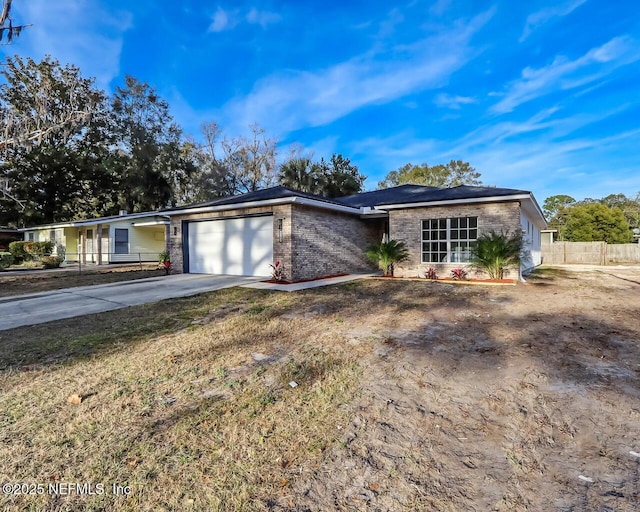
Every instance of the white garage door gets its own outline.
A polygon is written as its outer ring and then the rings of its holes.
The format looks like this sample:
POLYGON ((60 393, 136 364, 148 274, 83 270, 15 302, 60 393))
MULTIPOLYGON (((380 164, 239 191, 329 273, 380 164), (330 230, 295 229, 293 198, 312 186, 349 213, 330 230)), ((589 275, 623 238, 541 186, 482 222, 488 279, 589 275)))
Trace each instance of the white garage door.
POLYGON ((271 276, 269 264, 273 262, 273 216, 260 216, 219 220, 190 222, 188 228, 189 273, 223 274, 255 276, 271 276))

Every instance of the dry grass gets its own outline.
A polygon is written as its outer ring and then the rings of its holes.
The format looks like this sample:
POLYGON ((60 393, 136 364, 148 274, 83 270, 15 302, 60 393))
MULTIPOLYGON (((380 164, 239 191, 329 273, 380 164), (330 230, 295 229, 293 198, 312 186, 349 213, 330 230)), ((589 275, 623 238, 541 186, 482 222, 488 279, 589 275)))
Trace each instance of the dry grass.
POLYGON ((235 289, 0 333, 0 440, 0 482, 82 482, 131 485, 131 496, 0 496, 1 510, 267 510, 290 511, 325 510, 572 510, 636 510, 639 490, 639 463, 628 452, 637 450, 637 426, 640 419, 640 329, 634 321, 640 311, 627 297, 639 289, 632 281, 593 273, 581 276, 544 272, 529 279, 531 285, 502 288, 457 287, 427 282, 367 281, 291 294, 235 289), (85 397, 77 406, 66 401, 73 393, 85 397), (594 479, 593 484, 577 479, 580 474, 594 479))
POLYGON ((157 270, 157 264, 143 264, 142 271, 137 263, 136 265, 120 266, 98 268, 92 267, 88 269, 83 268, 80 274, 77 269, 73 270, 16 273, 9 275, 0 274, 0 297, 48 291, 72 287, 96 285, 160 276, 165 274, 164 270, 157 270))

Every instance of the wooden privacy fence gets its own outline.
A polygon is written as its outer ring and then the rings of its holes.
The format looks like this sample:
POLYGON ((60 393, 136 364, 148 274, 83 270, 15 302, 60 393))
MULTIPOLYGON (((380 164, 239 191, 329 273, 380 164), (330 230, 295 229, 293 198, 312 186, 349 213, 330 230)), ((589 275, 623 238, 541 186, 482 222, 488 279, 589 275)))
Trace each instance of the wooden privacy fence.
POLYGON ((555 242, 552 244, 542 244, 542 264, 589 264, 602 265, 624 263, 640 263, 640 244, 608 244, 605 242, 555 242))

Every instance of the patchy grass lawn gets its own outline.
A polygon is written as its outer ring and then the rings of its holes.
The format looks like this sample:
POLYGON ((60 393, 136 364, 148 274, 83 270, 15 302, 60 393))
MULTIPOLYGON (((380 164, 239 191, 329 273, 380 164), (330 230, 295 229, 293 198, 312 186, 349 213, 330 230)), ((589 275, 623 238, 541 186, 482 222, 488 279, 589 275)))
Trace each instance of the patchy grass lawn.
POLYGON ((42 292, 66 288, 111 283, 160 276, 165 274, 164 270, 157 270, 157 264, 143 264, 142 271, 139 264, 127 266, 105 266, 99 269, 94 267, 83 269, 81 274, 76 270, 29 272, 7 275, 3 275, 0 271, 0 297, 42 292))
POLYGON ((640 397, 640 355, 637 296, 640 287, 631 281, 596 273, 569 275, 543 272, 518 287, 461 287, 439 283, 371 280, 289 294, 239 288, 0 333, 0 482, 48 483, 103 483, 107 489, 103 495, 0 495, 0 510, 279 510, 451 510, 636 510, 639 496, 640 460, 628 452, 639 451, 640 397), (113 496, 111 484, 130 485, 130 496, 113 496), (78 405, 66 400, 75 394, 83 398, 78 405))

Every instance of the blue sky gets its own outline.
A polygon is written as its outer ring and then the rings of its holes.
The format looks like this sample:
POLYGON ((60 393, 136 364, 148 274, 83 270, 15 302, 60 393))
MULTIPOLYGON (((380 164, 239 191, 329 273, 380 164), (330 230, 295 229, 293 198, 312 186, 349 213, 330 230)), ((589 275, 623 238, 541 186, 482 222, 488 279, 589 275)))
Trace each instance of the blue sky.
POLYGON ((485 184, 531 190, 541 203, 548 195, 567 193, 577 198, 602 197, 610 193, 636 194, 640 189, 640 2, 629 0, 567 0, 530 2, 443 0, 395 2, 353 0, 349 2, 229 1, 13 0, 14 21, 35 24, 11 46, 2 47, 2 51, 40 59, 46 54, 80 67, 84 75, 95 77, 98 85, 111 91, 128 73, 153 85, 170 104, 173 115, 186 132, 197 137, 202 121, 216 121, 230 137, 245 131, 254 121, 280 142, 280 156, 287 156, 290 144, 300 144, 318 157, 337 152, 349 157, 368 177, 366 186, 371 190, 386 173, 408 162, 436 164, 458 159, 469 161, 481 173, 485 184))

